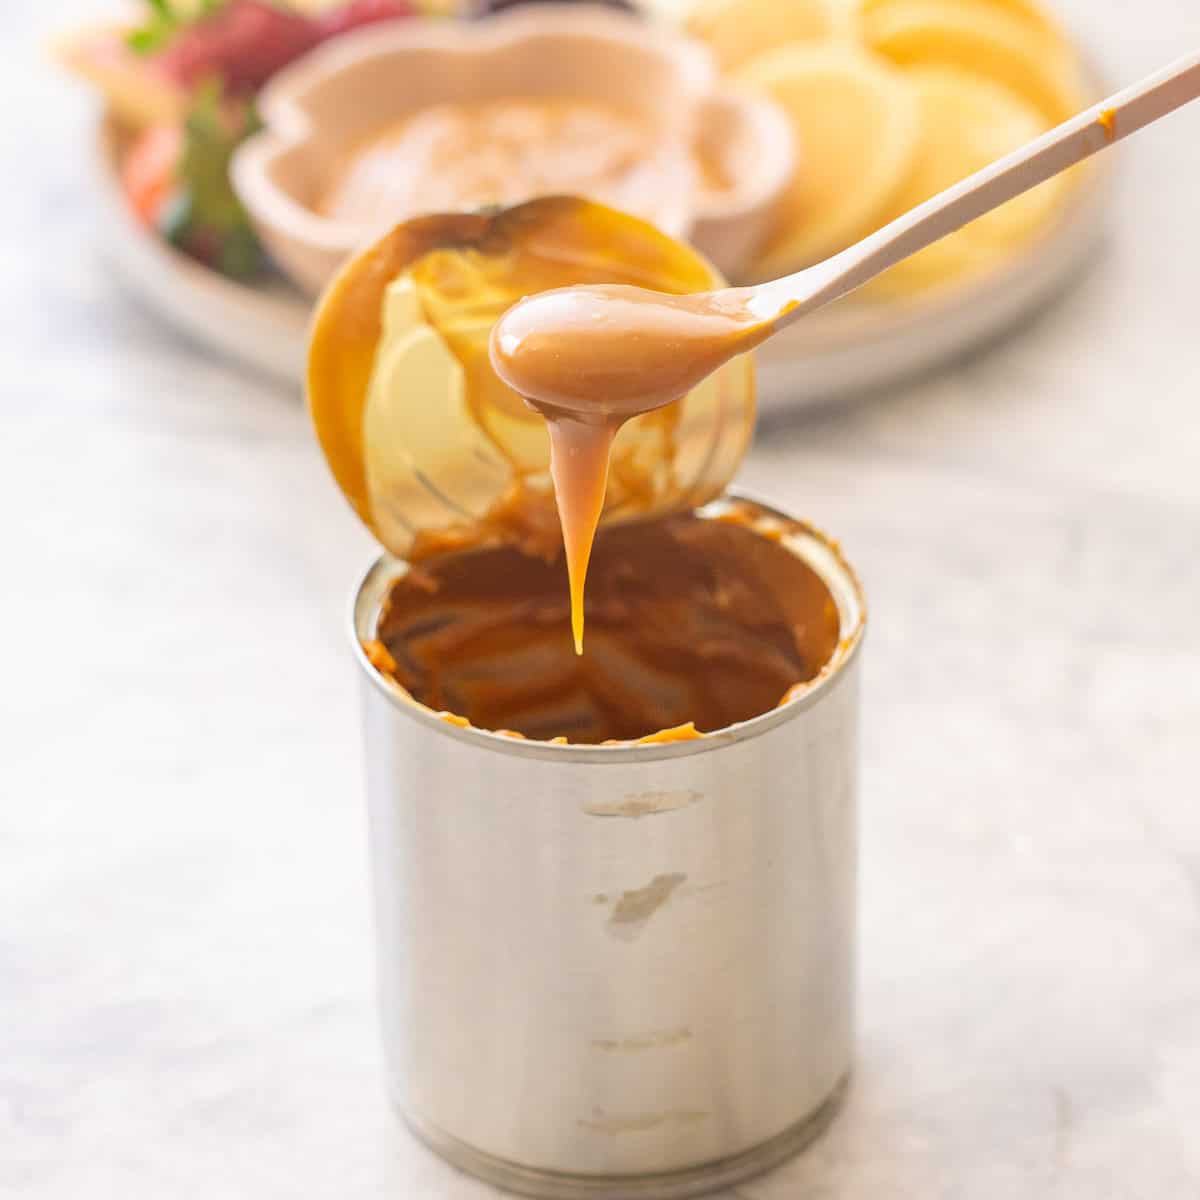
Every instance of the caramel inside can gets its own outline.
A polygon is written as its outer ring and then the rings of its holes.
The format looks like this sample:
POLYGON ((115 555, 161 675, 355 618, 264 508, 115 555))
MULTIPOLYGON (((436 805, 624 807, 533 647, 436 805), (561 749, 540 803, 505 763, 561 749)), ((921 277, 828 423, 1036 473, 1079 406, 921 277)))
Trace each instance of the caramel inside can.
POLYGON ((737 503, 715 518, 691 513, 605 528, 596 540, 587 594, 588 648, 583 657, 574 654, 570 634, 570 602, 562 584, 561 567, 507 545, 453 553, 408 566, 387 593, 368 652, 373 664, 417 702, 457 723, 533 739, 581 744, 667 740, 704 735, 758 716, 792 697, 831 665, 842 639, 841 617, 828 586, 815 570, 788 547, 789 525, 765 523, 755 506, 737 503))

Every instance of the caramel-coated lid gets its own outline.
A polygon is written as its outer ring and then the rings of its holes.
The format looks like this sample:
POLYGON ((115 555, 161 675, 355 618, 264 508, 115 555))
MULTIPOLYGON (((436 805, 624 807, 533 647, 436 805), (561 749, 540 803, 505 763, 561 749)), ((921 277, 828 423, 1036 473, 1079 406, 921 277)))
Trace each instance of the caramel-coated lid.
MULTIPOLYGON (((590 201, 554 196, 492 213, 436 215, 406 222, 353 258, 328 288, 318 307, 311 338, 308 374, 309 404, 322 448, 341 490, 380 542, 398 557, 417 559, 461 545, 511 544, 549 559, 562 544, 549 471, 549 442, 545 422, 495 376, 487 354, 492 325, 510 306, 528 294, 579 283, 630 284, 679 295, 721 287, 721 276, 699 254, 642 221, 590 201)), ((628 421, 615 437, 602 523, 692 509, 724 491, 748 447, 754 419, 753 367, 745 356, 727 364, 681 400, 628 421)))

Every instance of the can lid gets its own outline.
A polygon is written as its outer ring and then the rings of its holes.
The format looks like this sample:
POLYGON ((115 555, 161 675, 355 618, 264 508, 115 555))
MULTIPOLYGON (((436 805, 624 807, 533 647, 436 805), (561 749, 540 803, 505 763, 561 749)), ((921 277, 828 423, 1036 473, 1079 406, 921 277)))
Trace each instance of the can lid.
MULTIPOLYGON (((309 348, 308 401, 322 450, 342 491, 376 538, 393 554, 411 559, 468 544, 512 543, 545 556, 557 554, 561 541, 549 472, 549 442, 544 421, 495 376, 487 354, 491 326, 507 308, 531 292, 577 283, 629 283, 679 295, 722 286, 720 273, 698 253, 646 222, 597 203, 569 197, 549 197, 501 210, 428 216, 403 223, 348 262, 319 303, 309 348)), ((746 357, 729 363, 682 400, 628 422, 615 440, 603 521, 692 509, 718 496, 731 481, 749 445, 754 419, 753 363, 746 357)))

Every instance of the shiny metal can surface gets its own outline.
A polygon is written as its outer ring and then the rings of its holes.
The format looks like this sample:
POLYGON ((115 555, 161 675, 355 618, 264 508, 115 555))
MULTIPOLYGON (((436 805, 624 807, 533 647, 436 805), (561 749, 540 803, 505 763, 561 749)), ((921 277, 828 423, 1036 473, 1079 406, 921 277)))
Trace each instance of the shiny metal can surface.
POLYGON ((798 697, 761 716, 698 740, 645 745, 573 746, 518 740, 448 723, 417 705, 372 668, 360 644, 373 639, 381 602, 402 564, 385 557, 371 568, 354 599, 351 630, 364 674, 367 781, 381 1011, 389 1084, 396 1106, 416 1133, 454 1165, 504 1187, 541 1197, 667 1198, 700 1194, 769 1168, 812 1139, 834 1112, 850 1071, 854 1018, 858 675, 865 611, 860 585, 833 542, 809 527, 785 543, 822 577, 838 610, 842 640, 832 662, 798 697))

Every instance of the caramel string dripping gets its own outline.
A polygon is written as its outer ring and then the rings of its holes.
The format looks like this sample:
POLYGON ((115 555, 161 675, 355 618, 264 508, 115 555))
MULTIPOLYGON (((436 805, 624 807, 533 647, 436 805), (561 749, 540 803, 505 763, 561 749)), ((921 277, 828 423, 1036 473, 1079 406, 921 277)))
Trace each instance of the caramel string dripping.
POLYGON ((571 626, 576 655, 583 654, 585 584, 593 543, 605 501, 611 449, 618 427, 616 422, 588 422, 564 414, 552 413, 546 415, 551 447, 550 466, 561 524, 569 581, 571 626))

